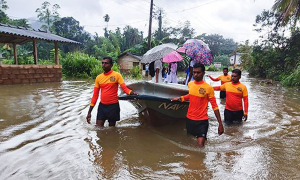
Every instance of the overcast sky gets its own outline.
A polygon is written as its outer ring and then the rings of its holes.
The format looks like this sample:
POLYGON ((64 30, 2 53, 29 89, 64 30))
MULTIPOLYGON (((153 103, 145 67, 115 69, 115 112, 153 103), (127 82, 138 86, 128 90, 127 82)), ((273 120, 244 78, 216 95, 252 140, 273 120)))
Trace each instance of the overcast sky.
MULTIPOLYGON (((275 0, 154 0, 154 8, 162 8, 165 13, 163 20, 163 26, 170 26, 175 27, 188 20, 191 22, 191 26, 195 29, 197 36, 203 33, 212 34, 219 34, 226 38, 232 38, 238 42, 242 42, 248 39, 252 42, 259 37, 257 33, 252 30, 256 15, 261 14, 263 9, 270 10, 275 0)), ((108 24, 108 29, 113 31, 117 27, 124 28, 126 24, 136 28, 143 32, 145 37, 148 33, 150 0, 48 0, 52 5, 57 4, 61 7, 58 11, 61 17, 66 17, 71 16, 80 22, 84 29, 92 34, 98 33, 103 36, 103 28, 106 27, 103 17, 106 13, 110 16, 110 20, 108 24)), ((44 0, 6 0, 9 8, 6 12, 11 19, 22 18, 30 19, 38 17, 35 10, 41 6, 44 0)), ((158 26, 157 20, 153 20, 152 33, 156 30, 158 26)))

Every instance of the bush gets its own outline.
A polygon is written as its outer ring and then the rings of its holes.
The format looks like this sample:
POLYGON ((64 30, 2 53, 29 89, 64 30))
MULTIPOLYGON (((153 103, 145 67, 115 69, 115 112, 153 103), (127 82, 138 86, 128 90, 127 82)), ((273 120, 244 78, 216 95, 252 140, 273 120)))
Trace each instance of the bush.
POLYGON ((209 71, 218 71, 218 67, 217 69, 212 63, 210 66, 206 67, 206 70, 209 71))
POLYGON ((296 86, 300 87, 300 65, 298 65, 298 66, 294 71, 293 73, 288 76, 284 78, 283 79, 281 82, 284 86, 296 86))
POLYGON ((101 61, 98 61, 97 59, 93 57, 83 53, 76 52, 74 53, 68 53, 65 58, 62 58, 62 68, 63 74, 67 77, 73 77, 82 78, 91 77, 92 74, 92 71, 94 71, 93 73, 95 73, 95 70, 93 70, 95 67, 96 66, 101 66, 101 61))
POLYGON ((95 65, 92 69, 91 73, 91 77, 94 79, 100 74, 103 72, 102 66, 100 65, 95 65))
MULTIPOLYGON (((99 74, 103 73, 102 64, 97 64, 99 65, 95 65, 92 69, 91 72, 91 76, 94 80, 99 74)), ((118 64, 116 63, 114 63, 112 69, 113 71, 120 72, 120 68, 118 64)))
POLYGON ((140 69, 140 67, 138 66, 134 66, 131 70, 131 77, 135 79, 141 79, 142 75, 140 69))
MULTIPOLYGON (((21 65, 35 64, 34 61, 34 60, 33 56, 22 56, 18 57, 18 64, 21 65)), ((54 65, 56 64, 52 61, 48 60, 38 60, 38 64, 43 65, 54 65)), ((8 60, 6 59, 1 62, 4 64, 15 64, 14 60, 8 60)))
POLYGON ((7 65, 14 64, 14 60, 3 59, 2 62, 4 64, 9 64, 7 65))

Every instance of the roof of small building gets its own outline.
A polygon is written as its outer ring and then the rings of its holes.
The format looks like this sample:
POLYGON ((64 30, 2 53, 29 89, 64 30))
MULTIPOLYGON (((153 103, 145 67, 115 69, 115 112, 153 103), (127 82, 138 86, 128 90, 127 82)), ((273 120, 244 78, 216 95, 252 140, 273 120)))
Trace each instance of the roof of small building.
POLYGON ((68 39, 45 31, 22 27, 9 25, 0 23, 0 43, 14 43, 21 44, 32 40, 35 39, 53 42, 69 43, 80 44, 79 42, 68 39))
POLYGON ((120 58, 125 55, 128 55, 134 58, 139 60, 140 62, 142 58, 141 56, 134 55, 129 52, 125 52, 121 54, 117 57, 120 58))

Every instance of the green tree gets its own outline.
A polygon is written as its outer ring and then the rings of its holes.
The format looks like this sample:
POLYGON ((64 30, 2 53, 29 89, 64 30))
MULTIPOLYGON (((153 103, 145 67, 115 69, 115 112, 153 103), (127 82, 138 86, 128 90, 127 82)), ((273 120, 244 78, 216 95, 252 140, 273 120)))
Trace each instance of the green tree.
MULTIPOLYGON (((79 21, 76 20, 72 17, 64 17, 59 20, 53 23, 53 28, 52 28, 57 35, 76 41, 82 43, 82 48, 90 39, 91 38, 89 33, 85 32, 83 27, 81 25, 80 27, 79 21)), ((80 45, 65 44, 67 45, 61 45, 64 53, 70 52, 75 50, 80 45)))
POLYGON ((219 55, 214 57, 214 61, 212 62, 220 62, 222 66, 224 66, 228 67, 230 64, 230 59, 228 55, 219 55))
POLYGON ((110 19, 109 15, 107 14, 103 17, 104 19, 104 20, 106 23, 106 27, 104 29, 104 37, 108 38, 109 35, 108 30, 108 23, 110 19))
POLYGON ((7 1, 5 0, 0 0, 0 10, 7 10, 9 8, 7 4, 7 1))
POLYGON ((272 8, 273 8, 274 12, 280 14, 280 15, 277 19, 276 27, 280 26, 286 26, 290 21, 292 24, 292 30, 294 33, 296 26, 298 19, 299 21, 300 15, 300 0, 276 0, 275 3, 272 8))
POLYGON ((221 35, 217 34, 205 35, 207 34, 203 34, 198 36, 197 35, 196 39, 201 39, 206 43, 207 43, 210 49, 215 56, 222 55, 228 55, 232 53, 236 48, 236 44, 233 39, 226 39, 221 35))
POLYGON ((52 12, 50 8, 51 4, 49 2, 45 1, 46 2, 42 3, 42 7, 41 8, 37 8, 35 12, 39 13, 38 14, 37 16, 40 21, 46 23, 44 24, 43 24, 41 28, 44 30, 46 30, 52 32, 52 28, 51 28, 53 23, 59 19, 59 16, 58 9, 60 9, 60 6, 58 4, 54 4, 52 7, 52 12))
POLYGON ((137 44, 141 43, 143 41, 143 37, 142 32, 141 32, 136 28, 132 28, 131 26, 127 26, 123 29, 123 33, 122 40, 123 38, 121 45, 121 52, 134 46, 137 44))
POLYGON ((0 0, 0 23, 2 23, 6 24, 9 20, 9 18, 5 12, 5 10, 7 10, 9 8, 7 4, 6 0, 0 0))
POLYGON ((185 21, 181 26, 181 23, 178 27, 172 28, 174 27, 170 27, 169 31, 170 35, 169 37, 174 44, 182 44, 188 39, 194 38, 195 34, 195 31, 192 27, 191 29, 191 25, 189 21, 185 21))
POLYGON ((27 28, 31 28, 31 25, 29 24, 27 19, 17 19, 13 20, 15 19, 11 19, 8 21, 8 25, 9 24, 16 26, 19 26, 27 28))
POLYGON ((241 58, 240 56, 241 61, 241 65, 246 69, 247 69, 248 71, 249 67, 253 66, 253 60, 251 54, 253 50, 252 51, 252 46, 249 45, 249 41, 248 40, 244 43, 246 44, 242 44, 238 46, 238 52, 242 53, 241 58))

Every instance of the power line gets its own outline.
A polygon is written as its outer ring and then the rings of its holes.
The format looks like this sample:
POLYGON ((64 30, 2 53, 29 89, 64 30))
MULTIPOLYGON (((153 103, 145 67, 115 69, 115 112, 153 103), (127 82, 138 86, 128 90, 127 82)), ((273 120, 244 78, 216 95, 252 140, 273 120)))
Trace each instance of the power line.
POLYGON ((211 3, 218 1, 219 0, 215 0, 204 4, 201 4, 201 5, 186 9, 180 10, 181 11, 168 12, 169 14, 174 13, 187 11, 193 9, 195 9, 199 7, 204 6, 211 3))
POLYGON ((111 0, 113 1, 124 6, 126 6, 130 8, 135 9, 137 11, 141 12, 145 14, 149 14, 142 11, 139 9, 134 8, 126 5, 126 4, 121 3, 115 0, 111 0))
MULTIPOLYGON (((120 26, 125 25, 138 23, 148 21, 148 19, 144 20, 143 20, 130 23, 123 24, 109 25, 107 26, 109 27, 120 26)), ((106 25, 101 26, 93 25, 82 25, 85 27, 106 27, 106 25)))

